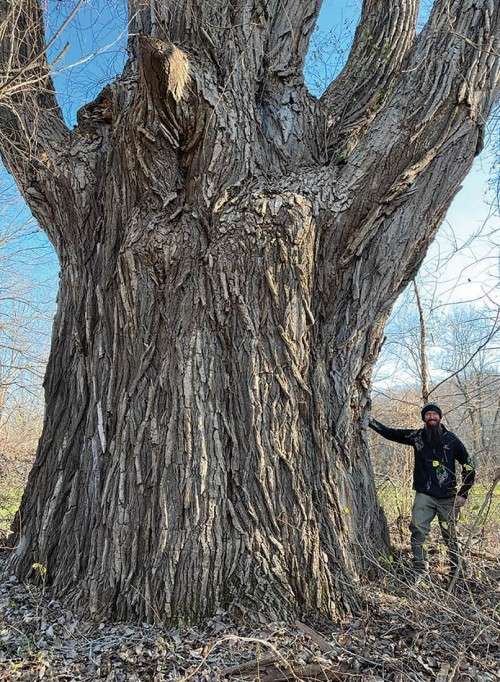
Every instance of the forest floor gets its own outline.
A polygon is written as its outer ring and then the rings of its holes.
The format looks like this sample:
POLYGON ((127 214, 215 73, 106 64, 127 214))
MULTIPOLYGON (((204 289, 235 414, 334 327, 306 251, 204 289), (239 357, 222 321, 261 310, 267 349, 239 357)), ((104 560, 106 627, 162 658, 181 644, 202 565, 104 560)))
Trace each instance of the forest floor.
MULTIPOLYGON (((487 529, 494 534, 486 537, 484 523, 468 547, 468 578, 458 580, 452 594, 446 591, 447 584, 437 530, 433 529, 430 581, 415 587, 408 580, 409 555, 407 547, 395 547, 391 555, 378 562, 381 575, 359 586, 365 604, 361 612, 343 622, 315 621, 253 625, 236 624, 224 611, 197 627, 162 628, 157 626, 85 622, 52 599, 49 592, 30 584, 21 584, 4 569, 0 584, 0 680, 67 680, 128 682, 141 681, 176 681, 258 680, 262 682, 285 680, 406 681, 467 681, 488 682, 500 679, 498 586, 500 582, 497 523, 487 529)), ((394 517, 392 531, 395 542, 402 533, 401 519, 394 517)), ((5 567, 9 550, 0 551, 0 570, 5 567)))

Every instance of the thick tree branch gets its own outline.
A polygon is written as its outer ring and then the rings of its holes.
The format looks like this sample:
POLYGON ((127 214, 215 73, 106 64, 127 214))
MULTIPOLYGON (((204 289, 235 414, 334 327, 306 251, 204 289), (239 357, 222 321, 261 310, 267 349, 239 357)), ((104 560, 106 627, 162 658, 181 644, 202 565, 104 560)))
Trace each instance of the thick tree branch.
POLYGON ((387 100, 394 82, 400 71, 403 62, 414 40, 416 19, 418 11, 419 0, 364 0, 360 23, 357 28, 352 48, 346 65, 338 77, 327 89, 320 100, 328 115, 328 126, 327 143, 334 155, 334 160, 341 160, 350 153, 364 131, 387 100))
MULTIPOLYGON (((500 6, 487 0, 441 0, 436 3, 427 27, 421 35, 405 70, 387 107, 375 120, 362 145, 353 156, 352 161, 355 165, 363 158, 370 177, 377 168, 377 182, 371 182, 373 196, 384 197, 383 203, 393 202, 408 194, 419 176, 429 173, 434 159, 446 156, 451 169, 452 163, 461 164, 463 158, 455 156, 453 149, 466 138, 467 163, 471 164, 480 144, 483 128, 498 92, 500 60, 497 48, 500 25, 500 6), (381 158, 386 172, 380 173, 381 158)), ((443 178, 443 183, 450 186, 451 197, 458 190, 459 184, 451 188, 451 174, 443 178)))
MULTIPOLYGON (((494 55, 500 27, 500 7, 487 0, 441 0, 436 5, 426 28, 419 38, 405 69, 387 105, 376 117, 364 138, 341 171, 338 184, 342 191, 356 198, 350 210, 360 211, 360 228, 346 240, 348 258, 358 251, 379 228, 387 216, 416 190, 417 181, 429 179, 438 158, 440 168, 447 167, 441 181, 443 192, 450 202, 472 163, 483 128, 498 90, 500 58, 494 55), (353 173, 353 168, 364 169, 353 173)), ((422 236, 428 233, 431 222, 422 225, 422 236)))
POLYGON ((264 11, 265 3, 257 1, 253 3, 257 6, 261 6, 263 12, 267 12, 268 39, 264 49, 263 57, 267 64, 267 73, 282 76, 287 76, 301 74, 311 35, 314 29, 321 5, 321 0, 291 0, 285 2, 279 1, 268 4, 264 11))
POLYGON ((14 176, 25 198, 34 214, 57 246, 60 240, 56 227, 57 221, 52 211, 53 195, 58 192, 56 177, 60 170, 62 153, 68 144, 69 134, 56 99, 47 61, 42 10, 37 0, 0 0, 0 153, 8 169, 14 176))

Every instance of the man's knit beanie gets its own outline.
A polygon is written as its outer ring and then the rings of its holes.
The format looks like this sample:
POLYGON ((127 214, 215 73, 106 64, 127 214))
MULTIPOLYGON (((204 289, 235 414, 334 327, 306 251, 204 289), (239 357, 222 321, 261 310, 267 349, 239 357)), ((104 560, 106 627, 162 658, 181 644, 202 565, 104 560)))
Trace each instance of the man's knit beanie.
POLYGON ((432 411, 436 412, 439 416, 441 419, 442 417, 442 412, 438 405, 437 405, 433 403, 428 403, 430 404, 427 404, 422 408, 421 413, 422 420, 424 420, 424 417, 427 412, 432 411))

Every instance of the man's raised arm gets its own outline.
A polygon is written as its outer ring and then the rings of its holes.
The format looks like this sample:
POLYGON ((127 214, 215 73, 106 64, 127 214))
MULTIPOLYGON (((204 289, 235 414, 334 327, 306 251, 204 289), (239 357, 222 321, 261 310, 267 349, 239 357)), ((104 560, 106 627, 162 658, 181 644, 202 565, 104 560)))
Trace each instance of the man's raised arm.
POLYGON ((396 429, 387 427, 375 419, 370 419, 369 426, 375 431, 388 440, 407 445, 413 445, 415 432, 415 429, 396 429))

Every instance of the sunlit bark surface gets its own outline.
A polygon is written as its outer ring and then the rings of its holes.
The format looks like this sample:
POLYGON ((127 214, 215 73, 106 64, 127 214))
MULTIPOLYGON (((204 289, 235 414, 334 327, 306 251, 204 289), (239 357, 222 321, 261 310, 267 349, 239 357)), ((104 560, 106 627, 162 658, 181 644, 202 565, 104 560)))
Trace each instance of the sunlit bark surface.
POLYGON ((315 0, 217 2, 130 0, 129 59, 121 77, 79 112, 78 126, 70 132, 61 121, 43 53, 41 14, 35 1, 1 0, 2 62, 15 80, 31 73, 23 87, 0 91, 1 152, 31 208, 56 247, 61 267, 59 298, 46 381, 46 418, 36 460, 15 524, 11 565, 21 579, 29 576, 34 562, 43 564, 54 593, 97 617, 158 621, 200 618, 221 607, 280 619, 311 611, 334 617, 356 605, 356 584, 362 572, 385 550, 385 527, 377 504, 366 438, 370 375, 380 345, 384 321, 395 298, 415 274, 431 240, 481 144, 483 126, 498 88, 499 5, 486 0, 438 0, 424 32, 415 38, 416 0, 366 0, 349 63, 319 102, 308 93, 303 82, 303 60, 321 3, 315 0))

